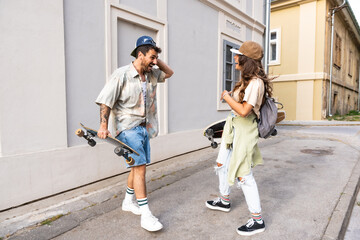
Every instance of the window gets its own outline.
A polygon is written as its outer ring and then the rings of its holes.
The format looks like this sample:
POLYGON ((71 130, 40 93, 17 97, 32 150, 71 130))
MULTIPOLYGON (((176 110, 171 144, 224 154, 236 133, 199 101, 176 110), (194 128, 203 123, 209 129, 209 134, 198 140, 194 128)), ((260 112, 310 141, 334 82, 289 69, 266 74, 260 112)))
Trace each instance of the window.
POLYGON ((335 66, 339 68, 341 68, 341 55, 342 41, 339 35, 336 32, 335 39, 334 53, 334 57, 333 61, 335 66))
POLYGON ((352 76, 352 68, 353 60, 352 62, 353 57, 353 53, 350 49, 349 53, 349 57, 348 62, 349 66, 348 64, 348 74, 351 78, 352 76))
POLYGON ((338 93, 336 90, 333 95, 333 100, 332 105, 333 109, 336 109, 337 107, 337 101, 338 93))
POLYGON ((274 29, 270 31, 270 39, 269 44, 270 42, 269 53, 269 64, 273 64, 272 65, 276 64, 280 64, 280 46, 281 34, 281 30, 279 29, 274 29))
POLYGON ((233 48, 239 49, 239 45, 232 43, 228 41, 224 40, 223 51, 223 57, 224 61, 223 70, 223 90, 231 91, 234 87, 237 81, 239 81, 240 74, 239 71, 235 70, 236 62, 235 64, 234 59, 233 60, 234 54, 229 50, 233 48))

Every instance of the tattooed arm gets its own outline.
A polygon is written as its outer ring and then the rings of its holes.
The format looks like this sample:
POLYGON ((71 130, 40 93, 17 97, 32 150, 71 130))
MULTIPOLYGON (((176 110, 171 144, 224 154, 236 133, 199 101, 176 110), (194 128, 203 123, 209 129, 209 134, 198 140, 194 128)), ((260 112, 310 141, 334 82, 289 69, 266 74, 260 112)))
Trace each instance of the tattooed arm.
POLYGON ((98 137, 104 139, 109 135, 110 135, 110 132, 108 130, 108 121, 110 113, 110 108, 104 104, 101 104, 100 107, 100 127, 98 131, 98 137))

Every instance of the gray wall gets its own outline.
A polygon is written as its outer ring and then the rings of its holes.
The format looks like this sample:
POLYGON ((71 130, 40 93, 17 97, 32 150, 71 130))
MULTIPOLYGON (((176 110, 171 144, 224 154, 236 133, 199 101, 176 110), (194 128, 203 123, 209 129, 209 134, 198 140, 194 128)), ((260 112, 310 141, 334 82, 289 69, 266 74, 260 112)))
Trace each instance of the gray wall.
POLYGON ((99 108, 95 103, 96 98, 105 83, 105 17, 104 0, 92 0, 91 4, 86 0, 64 0, 65 43, 66 77, 67 120, 67 133, 69 146, 84 144, 84 141, 75 135, 74 133, 79 126, 79 122, 97 128, 99 124, 99 108))
POLYGON ((228 112, 217 112, 217 72, 218 50, 218 11, 208 6, 197 0, 185 0, 181 1, 173 0, 168 0, 169 47, 169 62, 175 73, 173 77, 168 81, 169 85, 169 132, 175 132, 203 128, 210 123, 225 117, 228 112))
POLYGON ((246 11, 247 15, 248 15, 252 17, 253 17, 253 3, 252 5, 253 0, 246 0, 246 11))
MULTIPOLYGON (((168 107, 169 134, 163 135, 151 140, 152 151, 151 156, 153 163, 210 145, 209 141, 202 136, 202 129, 211 122, 224 118, 229 111, 217 111, 218 96, 218 62, 222 53, 219 49, 219 9, 209 7, 213 1, 187 0, 150 0, 134 1, 130 0, 118 1, 122 5, 111 6, 109 1, 99 0, 31 0, 0 0, 0 132, 0 210, 16 206, 122 173, 126 171, 124 160, 113 153, 113 146, 99 142, 95 148, 91 148, 81 139, 74 135, 80 121, 95 128, 99 125, 99 108, 94 101, 105 83, 110 66, 115 60, 120 65, 128 64, 132 59, 129 55, 139 34, 155 35, 155 31, 161 31, 157 36, 163 48, 169 58, 168 62, 175 72, 174 76, 168 80, 168 106, 162 102, 164 113, 168 107), (134 8, 140 25, 128 24, 127 19, 118 21, 117 26, 111 25, 115 23, 112 13, 123 14, 130 11, 134 8), (148 21, 153 15, 156 19, 156 27, 148 21), (116 48, 112 53, 110 47, 116 48)), ((261 30, 252 34, 256 39, 261 39, 261 30)), ((242 38, 250 38, 252 33, 248 29, 242 38)), ((166 86, 162 85, 162 91, 166 93, 166 86)), ((162 101, 166 101, 163 95, 162 101)), ((259 2, 264 0, 253 0, 259 2)))
MULTIPOLYGON (((266 21, 266 15, 265 17, 266 11, 266 0, 253 0, 254 16, 252 17, 261 23, 265 25, 266 21)), ((252 2, 249 0, 248 0, 248 2, 252 2)))
POLYGON ((65 81, 64 39, 63 26, 63 4, 62 0, 47 1, 43 0, 36 0, 32 1, 22 0, 15 1, 9 0, 1 0, 0 5, 0 79, 1 83, 0 98, 0 111, 1 121, 0 125, 1 139, 1 155, 21 154, 65 147, 67 143, 66 136, 66 114, 65 81))
POLYGON ((157 15, 157 1, 155 0, 143 0, 139 1, 129 0, 119 0, 119 3, 130 7, 132 8, 148 14, 155 16, 157 15))
POLYGON ((133 23, 126 21, 122 20, 118 20, 118 24, 117 28, 118 32, 118 44, 117 42, 118 51, 117 49, 118 55, 118 67, 122 66, 127 65, 135 59, 135 58, 130 55, 135 46, 135 43, 139 36, 146 35, 152 37, 156 42, 156 32, 154 31, 133 23))

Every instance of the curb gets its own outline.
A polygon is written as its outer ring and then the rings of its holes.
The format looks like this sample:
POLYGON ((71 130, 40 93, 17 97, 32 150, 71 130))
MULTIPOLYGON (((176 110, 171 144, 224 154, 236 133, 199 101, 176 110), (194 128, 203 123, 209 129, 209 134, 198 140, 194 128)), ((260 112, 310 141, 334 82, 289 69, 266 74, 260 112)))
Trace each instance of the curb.
POLYGON ((360 126, 360 122, 358 121, 348 122, 350 121, 299 121, 295 120, 293 121, 289 120, 285 120, 275 125, 282 126, 360 126))
POLYGON ((325 240, 344 239, 345 234, 348 226, 353 208, 356 201, 356 198, 360 188, 360 160, 359 158, 353 170, 349 180, 345 187, 343 192, 339 199, 338 203, 337 203, 331 216, 328 224, 323 235, 322 239, 325 240))

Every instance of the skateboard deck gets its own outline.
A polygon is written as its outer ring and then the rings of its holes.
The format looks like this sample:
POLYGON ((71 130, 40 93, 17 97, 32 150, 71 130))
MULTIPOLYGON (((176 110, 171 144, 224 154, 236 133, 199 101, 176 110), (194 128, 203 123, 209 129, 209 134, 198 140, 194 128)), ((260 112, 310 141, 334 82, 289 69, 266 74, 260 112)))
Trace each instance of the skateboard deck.
MULTIPOLYGON (((223 137, 222 136, 223 130, 226 120, 227 119, 223 119, 213 123, 206 127, 203 134, 206 137, 211 141, 211 147, 213 148, 217 148, 218 144, 218 143, 214 141, 214 139, 223 137)), ((285 119, 286 113, 285 115, 285 111, 281 110, 283 111, 278 111, 277 115, 277 119, 276 123, 278 123, 285 119)), ((274 137, 277 133, 277 131, 274 131, 274 137)))
POLYGON ((218 143, 214 141, 214 138, 221 138, 222 136, 223 130, 226 120, 227 119, 223 119, 213 123, 205 128, 204 132, 204 136, 208 138, 211 142, 211 147, 216 148, 217 148, 218 144, 218 143))
POLYGON ((132 165, 134 164, 134 159, 130 156, 128 155, 133 153, 139 156, 139 154, 133 149, 129 146, 117 139, 110 136, 104 139, 99 138, 97 135, 97 131, 91 128, 87 127, 81 123, 80 124, 80 125, 83 129, 80 128, 76 130, 75 134, 80 137, 82 137, 86 139, 91 147, 93 147, 96 145, 96 141, 93 139, 95 138, 99 139, 110 144, 115 146, 114 153, 119 156, 123 156, 125 159, 127 164, 132 165))
POLYGON ((276 123, 278 123, 284 120, 286 116, 285 111, 281 110, 282 111, 278 111, 277 115, 277 119, 276 123))

